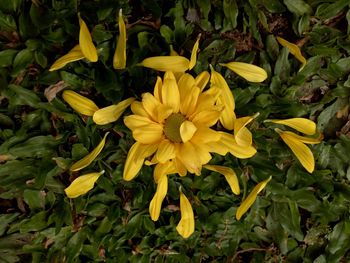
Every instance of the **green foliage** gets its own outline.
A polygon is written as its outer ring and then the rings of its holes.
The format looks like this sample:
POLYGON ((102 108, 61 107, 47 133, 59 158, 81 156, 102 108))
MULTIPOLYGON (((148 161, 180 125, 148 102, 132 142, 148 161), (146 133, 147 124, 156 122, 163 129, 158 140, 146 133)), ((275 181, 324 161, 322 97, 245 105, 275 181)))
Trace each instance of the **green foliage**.
POLYGON ((101 0, 97 1, 55 0, 0 0, 0 259, 5 262, 128 262, 343 262, 350 261, 350 223, 349 219, 350 197, 350 119, 349 115, 350 81, 350 18, 349 1, 283 0, 163 1, 153 0, 131 1, 101 0), (127 182, 121 178, 127 152, 132 144, 132 136, 120 120, 113 124, 97 127, 90 118, 81 118, 64 103, 58 89, 61 85, 80 92, 95 101, 97 105, 103 107, 131 96, 140 97, 143 92, 152 90, 157 73, 135 65, 148 56, 168 54, 170 44, 180 53, 188 57, 198 33, 202 33, 198 62, 193 71, 208 70, 208 65, 236 60, 261 65, 269 74, 268 80, 261 84, 248 83, 236 75, 217 66, 217 70, 225 76, 235 97, 237 116, 248 116, 260 111, 260 115, 251 127, 258 153, 250 160, 238 160, 229 156, 215 156, 212 162, 233 167, 239 176, 243 192, 241 196, 234 196, 221 176, 206 171, 199 177, 170 177, 168 194, 159 220, 155 223, 149 218, 148 207, 156 186, 152 183, 152 168, 144 167, 135 181, 127 182), (313 174, 306 173, 290 151, 270 128, 275 126, 261 122, 267 118, 287 118, 294 116, 307 117, 317 121, 318 129, 325 135, 323 143, 311 147, 315 156, 317 168, 313 174), (77 175, 68 171, 69 165, 83 156, 97 144, 106 131, 111 131, 104 150, 91 169, 103 169, 107 172, 99 179, 95 188, 84 196, 69 200, 62 191, 77 175), (93 64, 84 60, 69 64, 59 72, 48 72, 49 67, 59 57, 67 53, 78 41, 78 12, 86 21, 99 51, 99 61, 93 64), (180 182, 188 191, 197 221, 195 233, 186 241, 177 234, 175 227, 179 219, 177 190, 180 182), (111 68, 118 30, 116 15, 121 7, 128 21, 127 66, 125 70, 117 71, 111 68), (247 195, 253 185, 271 175, 273 179, 244 218, 237 222, 234 215, 242 197, 247 195), (299 43, 308 63, 301 71, 299 62, 277 43, 274 35, 279 35, 293 43, 299 43))

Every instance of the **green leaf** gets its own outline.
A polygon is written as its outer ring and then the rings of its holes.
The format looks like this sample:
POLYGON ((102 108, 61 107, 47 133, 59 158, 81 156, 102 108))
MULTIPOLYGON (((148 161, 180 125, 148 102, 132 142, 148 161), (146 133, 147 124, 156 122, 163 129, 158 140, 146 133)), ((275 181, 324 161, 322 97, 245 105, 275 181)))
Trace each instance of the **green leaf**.
POLYGON ((325 20, 331 18, 335 16, 343 10, 349 3, 349 1, 347 0, 338 0, 333 3, 329 4, 330 3, 324 3, 319 5, 316 11, 315 16, 323 20, 325 20))
POLYGON ((16 50, 11 49, 7 49, 0 52, 0 67, 6 67, 11 66, 14 58, 18 51, 16 50))
POLYGON ((284 3, 287 7, 289 11, 298 16, 301 16, 305 14, 311 14, 312 12, 312 8, 306 3, 302 0, 283 0, 284 3))
POLYGON ((19 74, 19 73, 27 68, 29 64, 33 62, 34 58, 34 54, 31 50, 27 49, 24 49, 17 53, 14 60, 13 65, 12 75, 15 76, 19 74))
POLYGON ((232 26, 232 28, 236 28, 237 26, 237 21, 238 11, 238 6, 236 2, 236 0, 224 0, 223 3, 223 9, 225 16, 230 22, 232 26))

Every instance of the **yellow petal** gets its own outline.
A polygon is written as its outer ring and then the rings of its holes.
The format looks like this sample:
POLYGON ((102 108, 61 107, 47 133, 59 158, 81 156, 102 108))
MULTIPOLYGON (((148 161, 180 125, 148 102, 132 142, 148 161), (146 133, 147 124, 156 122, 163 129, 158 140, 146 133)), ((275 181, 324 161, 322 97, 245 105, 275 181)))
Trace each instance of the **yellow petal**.
POLYGON ((168 140, 162 140, 160 144, 159 145, 156 155, 157 160, 161 163, 164 163, 169 160, 175 157, 176 156, 175 147, 173 143, 168 140))
POLYGON ((105 144, 106 138, 109 133, 108 131, 104 136, 100 143, 99 143, 95 149, 83 158, 72 165, 70 169, 72 171, 78 171, 86 167, 92 163, 96 158, 102 150, 105 144))
POLYGON ((278 129, 275 129, 279 134, 284 142, 285 142, 295 155, 305 169, 310 173, 312 173, 314 169, 315 163, 312 151, 301 141, 296 138, 296 137, 282 131, 278 129))
POLYGON ((178 173, 181 177, 186 176, 187 172, 187 170, 185 166, 179 158, 174 158, 174 160, 173 160, 176 173, 178 173))
POLYGON ((98 179, 105 172, 104 170, 100 172, 91 173, 80 176, 77 178, 64 190, 66 194, 69 198, 75 198, 81 195, 85 194, 93 188, 94 184, 98 179))
POLYGON ((188 141, 192 138, 195 133, 197 129, 197 127, 190 121, 185 121, 181 124, 180 129, 180 134, 181 138, 184 143, 188 141))
POLYGON ((122 14, 122 9, 120 9, 119 14, 118 20, 119 30, 119 35, 116 48, 113 59, 113 65, 114 69, 124 69, 126 66, 126 29, 122 14))
POLYGON ((133 136, 135 140, 141 143, 146 144, 151 144, 159 142, 162 138, 163 134, 163 126, 157 123, 152 123, 150 124, 149 124, 133 130, 133 136))
POLYGON ((201 165, 207 164, 212 158, 210 153, 210 149, 207 145, 201 144, 197 144, 193 142, 192 143, 195 149, 197 154, 197 158, 198 158, 201 165))
POLYGON ((196 132, 192 138, 191 142, 192 141, 195 142, 197 144, 205 144, 209 142, 215 141, 219 141, 221 137, 220 133, 207 127, 203 126, 198 126, 196 132))
POLYGON ((194 215, 191 204, 190 203, 186 196, 180 191, 180 203, 181 219, 176 228, 176 229, 180 235, 184 238, 189 238, 187 237, 191 236, 194 231, 195 223, 194 219, 194 215))
POLYGON ((190 71, 196 64, 197 58, 197 53, 199 46, 199 42, 201 35, 202 34, 199 34, 195 43, 192 50, 191 55, 189 66, 188 67, 190 71))
POLYGON ((96 48, 93 43, 92 40, 90 33, 86 24, 80 16, 79 17, 80 30, 79 37, 79 44, 82 52, 87 59, 92 62, 96 62, 98 59, 97 51, 96 48))
POLYGON ((155 85, 154 88, 154 96, 158 101, 162 102, 161 93, 162 95, 162 79, 158 76, 157 75, 157 80, 155 85))
POLYGON ((294 55, 302 64, 302 66, 300 70, 305 66, 307 62, 305 58, 303 56, 299 47, 296 45, 282 38, 277 36, 277 40, 280 44, 288 49, 292 55, 294 55))
POLYGON ((149 124, 155 124, 155 122, 154 122, 147 117, 142 116, 138 115, 129 115, 124 118, 124 122, 127 127, 131 130, 133 130, 149 124))
POLYGON ((196 125, 203 125, 209 127, 210 127, 216 124, 220 117, 221 113, 221 111, 215 110, 205 110, 198 113, 193 117, 192 122, 196 125))
POLYGON ((289 135, 302 142, 308 144, 317 144, 321 142, 323 138, 323 136, 321 133, 320 136, 316 138, 312 138, 298 135, 292 132, 288 131, 282 131, 286 134, 289 135))
POLYGON ((144 162, 144 159, 152 155, 157 149, 158 145, 156 144, 145 145, 138 142, 137 142, 133 144, 128 153, 123 173, 123 179, 127 181, 131 180, 137 175, 141 168, 144 162))
POLYGON ((251 206, 252 206, 256 199, 258 194, 265 188, 267 184, 271 179, 272 178, 271 175, 268 179, 261 182, 256 185, 245 200, 243 201, 239 207, 236 212, 236 218, 238 221, 242 217, 244 213, 246 213, 251 206))
POLYGON ((142 95, 142 105, 145 110, 150 117, 155 121, 158 122, 158 108, 159 108, 161 104, 152 94, 147 92, 142 95))
POLYGON ((81 114, 89 116, 91 116, 99 109, 93 101, 71 90, 65 90, 62 95, 63 99, 76 111, 81 114))
POLYGON ((240 193, 240 189, 238 179, 234 170, 228 167, 215 165, 204 165, 203 167, 209 170, 220 173, 220 174, 224 175, 231 188, 232 192, 237 195, 241 194, 240 193))
MULTIPOLYGON (((224 128, 228 130, 233 130, 234 128, 234 124, 236 117, 234 110, 233 110, 228 107, 224 107, 224 108, 222 111, 219 119, 224 128)), ((220 95, 217 101, 217 104, 225 105, 225 97, 222 95, 220 95)))
POLYGON ((234 131, 235 139, 238 145, 245 146, 251 145, 252 143, 252 135, 250 131, 245 127, 247 125, 260 114, 258 113, 253 116, 242 117, 235 120, 234 125, 234 131))
POLYGON ((289 118, 291 119, 279 120, 274 120, 276 119, 270 120, 266 120, 263 122, 271 122, 288 126, 298 131, 308 135, 312 135, 316 133, 316 124, 312 121, 308 119, 304 118, 289 118))
POLYGON ((150 215, 152 220, 155 221, 157 221, 159 217, 162 203, 167 193, 168 189, 168 179, 167 175, 163 175, 158 181, 157 188, 156 192, 150 203, 149 210, 150 215))
POLYGON ((189 68, 189 61, 187 58, 180 56, 155 56, 157 57, 152 57, 144 59, 139 65, 145 67, 154 69, 160 71, 184 72, 189 68))
POLYGON ((180 97, 179 90, 174 76, 174 78, 170 78, 164 77, 164 79, 162 89, 162 100, 163 104, 172 108, 174 113, 178 112, 180 108, 180 97))
POLYGON ((210 78, 211 85, 214 85, 221 89, 222 94, 221 98, 223 103, 225 107, 233 111, 234 111, 235 107, 235 103, 233 95, 226 81, 222 75, 214 70, 214 69, 210 64, 211 70, 211 80, 210 78))
POLYGON ((50 68, 49 71, 54 71, 59 69, 63 67, 67 64, 71 62, 80 60, 84 58, 86 58, 85 57, 81 50, 79 45, 77 45, 72 49, 65 55, 56 60, 50 68))
POLYGON ((256 66, 252 64, 241 62, 229 62, 231 63, 221 64, 220 62, 220 65, 224 66, 235 72, 237 74, 247 80, 251 82, 263 82, 267 77, 267 73, 263 68, 256 66))
POLYGON ((195 85, 202 91, 203 91, 209 81, 210 77, 210 74, 206 71, 204 71, 200 73, 195 79, 195 85))
POLYGON ((150 116, 146 111, 143 106, 142 102, 138 101, 134 101, 131 105, 130 107, 132 112, 136 115, 141 115, 139 116, 147 117, 149 118, 150 116))
POLYGON ((93 121, 98 125, 103 125, 114 122, 119 119, 119 118, 126 109, 135 99, 136 98, 129 98, 120 102, 116 105, 112 105, 98 110, 93 114, 93 121))
POLYGON ((179 55, 174 49, 172 45, 170 45, 170 56, 179 56, 179 55))
POLYGON ((189 172, 200 176, 202 165, 199 158, 198 157, 196 150, 194 146, 191 142, 188 142, 180 144, 179 151, 177 155, 177 156, 184 165, 189 172))
POLYGON ((188 92, 183 97, 180 102, 180 110, 182 114, 187 116, 192 115, 195 109, 196 109, 196 105, 200 94, 201 93, 199 88, 196 86, 192 86, 192 88, 188 89, 188 92))
POLYGON ((176 168, 173 162, 174 161, 168 161, 164 163, 157 163, 154 169, 153 175, 154 179, 154 180, 157 184, 159 183, 159 179, 165 175, 176 173, 176 168))
POLYGON ((183 100, 187 95, 194 85, 196 85, 195 78, 194 80, 193 76, 187 73, 184 73, 180 78, 178 81, 178 87, 180 95, 181 100, 183 100))
POLYGON ((238 158, 244 159, 252 157, 256 153, 256 149, 251 145, 247 146, 241 146, 237 144, 233 135, 224 132, 220 132, 221 136, 221 141, 227 148, 230 153, 238 158))

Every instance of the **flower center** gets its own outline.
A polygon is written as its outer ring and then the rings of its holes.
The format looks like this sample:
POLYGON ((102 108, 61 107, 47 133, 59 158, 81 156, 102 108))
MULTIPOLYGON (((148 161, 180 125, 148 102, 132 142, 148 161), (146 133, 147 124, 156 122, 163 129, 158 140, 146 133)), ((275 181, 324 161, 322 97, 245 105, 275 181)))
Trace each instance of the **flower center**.
POLYGON ((175 143, 181 143, 182 141, 180 132, 180 128, 181 124, 187 119, 181 114, 179 113, 173 113, 165 120, 164 129, 165 136, 171 141, 175 143))

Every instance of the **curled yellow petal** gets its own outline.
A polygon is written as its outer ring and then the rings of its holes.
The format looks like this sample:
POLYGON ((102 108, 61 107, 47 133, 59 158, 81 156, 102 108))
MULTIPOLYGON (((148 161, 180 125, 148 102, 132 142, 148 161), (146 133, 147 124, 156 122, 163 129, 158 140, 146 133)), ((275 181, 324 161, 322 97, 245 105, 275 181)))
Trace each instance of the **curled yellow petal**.
POLYGON ((295 136, 290 135, 290 133, 287 133, 278 129, 275 129, 276 133, 277 131, 284 142, 285 142, 292 151, 297 158, 305 169, 310 173, 312 173, 314 169, 315 163, 312 151, 300 140, 295 136))
POLYGON ((238 145, 245 146, 251 145, 252 143, 252 135, 251 133, 246 127, 251 121, 259 115, 259 113, 258 113, 253 116, 242 117, 235 120, 234 125, 234 131, 235 139, 238 145))
POLYGON ((195 43, 192 50, 191 55, 190 61, 188 69, 190 70, 195 66, 197 59, 197 54, 199 46, 199 42, 201 35, 202 34, 199 34, 195 43))
POLYGON ((236 213, 236 219, 239 220, 248 210, 253 204, 254 203, 256 199, 258 194, 265 188, 267 184, 271 179, 272 177, 270 176, 269 178, 257 184, 250 193, 247 197, 241 204, 237 210, 236 213))
POLYGON ((207 169, 221 174, 224 175, 231 189, 234 194, 239 195, 240 193, 240 188, 239 184, 238 179, 234 170, 228 167, 215 165, 204 165, 203 167, 207 169))
POLYGON ((160 71, 185 72, 189 67, 189 61, 187 58, 180 56, 154 56, 156 57, 152 57, 144 59, 139 65, 145 67, 154 69, 160 71))
POLYGON ((78 171, 86 167, 92 163, 96 158, 102 150, 105 144, 106 138, 109 133, 108 131, 104 136, 100 143, 99 143, 95 149, 83 158, 75 163, 71 166, 70 171, 78 171))
POLYGON ((252 157, 256 153, 256 149, 251 145, 248 145, 244 146, 238 145, 233 135, 224 132, 220 132, 221 136, 221 140, 220 141, 221 145, 227 149, 231 154, 238 158, 244 159, 252 157))
POLYGON ((86 24, 80 16, 79 17, 80 30, 79 37, 79 44, 82 52, 87 59, 92 62, 96 62, 98 59, 97 51, 95 46, 94 45, 92 40, 91 35, 88 28, 86 24))
POLYGON ((208 71, 204 71, 200 73, 195 79, 195 85, 202 91, 203 91, 209 81, 210 77, 210 75, 208 71))
POLYGON ((103 125, 114 122, 119 119, 119 118, 126 109, 135 99, 136 98, 129 98, 127 99, 122 101, 115 105, 113 105, 97 110, 93 115, 93 121, 98 125, 103 125))
POLYGON ((184 143, 188 141, 192 138, 195 133, 197 129, 197 127, 190 121, 185 121, 181 124, 180 129, 180 134, 181 138, 184 143))
POLYGON ((114 69, 124 69, 126 66, 126 29, 122 14, 122 9, 120 9, 119 14, 118 20, 119 28, 119 35, 116 48, 113 59, 113 65, 114 69))
POLYGON ((50 68, 49 71, 54 71, 62 68, 67 64, 71 62, 77 61, 82 59, 85 58, 85 57, 81 50, 79 45, 77 45, 72 49, 65 55, 56 60, 50 68))
POLYGON ((125 163, 123 174, 123 179, 127 181, 131 180, 137 175, 141 168, 144 162, 144 159, 150 156, 157 150, 158 144, 153 144, 147 145, 137 142, 132 145, 132 146, 129 151, 125 163))
POLYGON ((231 63, 221 64, 220 62, 220 65, 224 66, 235 72, 237 74, 247 80, 251 82, 263 82, 267 77, 267 72, 262 68, 252 64, 241 62, 229 62, 231 63))
POLYGON ((272 119, 274 120, 266 120, 263 122, 271 122, 288 126, 298 131, 308 135, 312 135, 316 133, 316 126, 315 122, 305 118, 292 118, 283 120, 278 120, 272 119))
POLYGON ((290 42, 282 38, 277 36, 277 40, 280 44, 288 49, 292 55, 294 55, 302 64, 302 66, 300 70, 305 66, 307 62, 304 56, 303 56, 299 47, 293 43, 290 42))
POLYGON ((168 179, 167 175, 163 175, 158 181, 157 188, 156 192, 150 203, 149 210, 150 215, 152 220, 155 221, 157 221, 159 217, 162 204, 163 201, 167 193, 168 189, 168 179))
POLYGON ((285 134, 289 135, 302 142, 308 144, 317 144, 321 142, 323 138, 323 135, 321 134, 320 133, 319 137, 315 138, 303 136, 301 136, 289 131, 284 131, 285 134))
POLYGON ((194 219, 194 215, 191 204, 190 203, 186 196, 180 191, 180 203, 181 219, 176 228, 176 229, 180 235, 184 238, 189 238, 187 237, 191 236, 194 231, 195 222, 194 219))
POLYGON ((69 198, 75 198, 81 195, 85 194, 93 188, 94 184, 98 179, 105 172, 104 170, 100 172, 91 173, 80 176, 77 178, 64 190, 66 194, 69 198))
POLYGON ((81 114, 89 116, 91 116, 99 109, 93 101, 71 90, 65 90, 62 95, 63 99, 76 111, 81 114))

